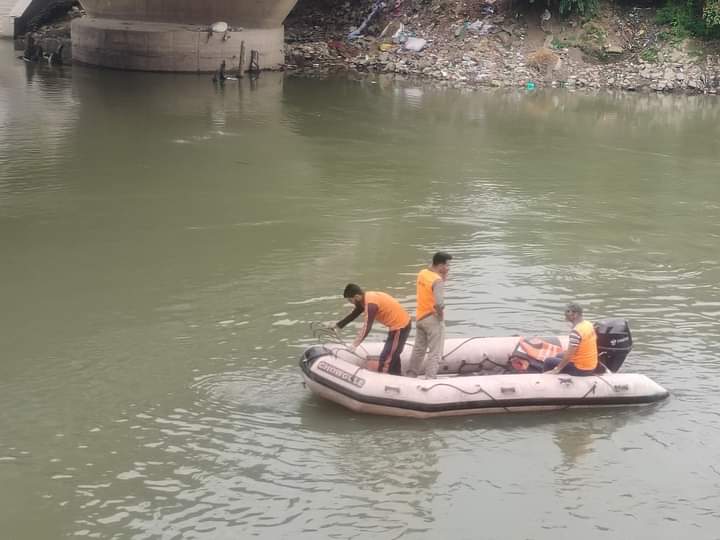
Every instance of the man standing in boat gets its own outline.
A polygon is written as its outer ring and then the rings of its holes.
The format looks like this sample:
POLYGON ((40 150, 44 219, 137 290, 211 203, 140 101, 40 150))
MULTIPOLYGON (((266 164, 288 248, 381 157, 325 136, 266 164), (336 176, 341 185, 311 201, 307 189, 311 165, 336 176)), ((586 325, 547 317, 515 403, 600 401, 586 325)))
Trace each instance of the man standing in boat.
POLYGON ((435 378, 442 355, 444 346, 444 284, 447 277, 452 256, 444 252, 437 252, 433 257, 431 266, 422 270, 418 273, 416 284, 417 303, 416 314, 416 335, 413 349, 406 376, 417 377, 422 370, 423 361, 427 352, 427 357, 424 363, 424 370, 426 378, 435 378))
POLYGON ((354 310, 346 317, 337 323, 336 327, 341 329, 358 317, 361 313, 365 313, 365 320, 363 326, 351 346, 354 351, 368 335, 375 320, 377 320, 388 328, 388 333, 385 345, 379 357, 378 371, 401 376, 401 361, 400 357, 411 329, 411 320, 409 315, 396 299, 384 292, 364 291, 357 285, 351 283, 346 286, 342 296, 350 303, 354 305, 354 310))
POLYGON ((554 374, 563 373, 578 376, 592 376, 598 363, 597 339, 594 327, 591 322, 584 320, 582 306, 573 302, 566 305, 565 316, 566 320, 574 326, 569 337, 569 346, 563 355, 546 359, 544 363, 544 370, 554 374))

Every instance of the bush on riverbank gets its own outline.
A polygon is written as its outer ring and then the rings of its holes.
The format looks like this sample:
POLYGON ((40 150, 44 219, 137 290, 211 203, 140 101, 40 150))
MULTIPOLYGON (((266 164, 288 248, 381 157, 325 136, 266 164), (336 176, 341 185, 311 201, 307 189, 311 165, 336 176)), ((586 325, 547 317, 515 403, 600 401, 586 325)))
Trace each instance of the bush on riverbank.
POLYGON ((684 39, 691 36, 703 39, 720 39, 720 0, 707 1, 704 5, 696 0, 669 0, 664 6, 657 10, 656 15, 657 23, 669 26, 673 39, 684 39))
MULTIPOLYGON (((691 37, 706 39, 720 39, 720 0, 659 0, 654 2, 650 0, 650 5, 657 7, 657 23, 670 26, 673 37, 680 39, 691 37)), ((600 0, 551 0, 548 6, 562 16, 577 14, 589 18, 597 14, 600 6, 600 0)), ((641 0, 631 0, 623 3, 629 6, 643 7, 649 4, 641 0)), ((534 0, 523 0, 521 6, 529 8, 534 4, 534 0)))
POLYGON ((572 13, 576 13, 585 16, 592 16, 597 12, 599 5, 599 0, 559 0, 557 10, 562 15, 567 15, 572 13))

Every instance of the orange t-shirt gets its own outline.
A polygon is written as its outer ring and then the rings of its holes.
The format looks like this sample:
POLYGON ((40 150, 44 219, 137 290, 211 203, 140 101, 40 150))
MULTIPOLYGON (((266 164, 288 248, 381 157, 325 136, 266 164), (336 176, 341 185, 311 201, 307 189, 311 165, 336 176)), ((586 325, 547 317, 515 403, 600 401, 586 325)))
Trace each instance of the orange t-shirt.
POLYGON ((416 311, 416 320, 419 321, 431 314, 435 313, 435 297, 433 291, 433 284, 437 281, 443 279, 440 275, 427 268, 425 268, 418 273, 416 285, 417 306, 416 311))
POLYGON ((368 304, 374 304, 378 306, 378 310, 375 318, 384 325, 391 331, 399 330, 405 328, 410 321, 410 316, 395 298, 384 292, 379 292, 369 291, 365 293, 365 298, 366 314, 368 304))
POLYGON ((575 367, 581 370, 594 370, 598 363, 597 340, 596 334, 593 325, 588 321, 582 321, 576 325, 570 335, 570 345, 576 345, 577 348, 571 360, 575 367))

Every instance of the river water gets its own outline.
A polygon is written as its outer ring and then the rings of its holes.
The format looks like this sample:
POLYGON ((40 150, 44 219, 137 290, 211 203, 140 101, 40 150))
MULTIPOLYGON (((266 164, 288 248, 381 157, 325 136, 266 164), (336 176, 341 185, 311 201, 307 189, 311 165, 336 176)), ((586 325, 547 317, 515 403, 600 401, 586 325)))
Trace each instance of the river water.
POLYGON ((463 92, 370 78, 316 80, 267 75, 215 88, 208 78, 24 65, 4 43, 0 50, 0 518, 3 539, 49 539, 71 537, 150 539, 335 538, 397 539, 720 538, 720 328, 720 104, 716 98, 553 92, 463 92), (356 415, 312 396, 301 386, 297 357, 312 340, 309 322, 337 320, 347 310, 339 295, 348 280, 391 293, 413 308, 414 275, 438 248, 455 255, 447 292, 449 336, 567 333, 562 305, 572 298, 584 304, 589 318, 628 317, 636 342, 624 370, 644 373, 672 391, 670 400, 653 407, 417 421, 356 415))

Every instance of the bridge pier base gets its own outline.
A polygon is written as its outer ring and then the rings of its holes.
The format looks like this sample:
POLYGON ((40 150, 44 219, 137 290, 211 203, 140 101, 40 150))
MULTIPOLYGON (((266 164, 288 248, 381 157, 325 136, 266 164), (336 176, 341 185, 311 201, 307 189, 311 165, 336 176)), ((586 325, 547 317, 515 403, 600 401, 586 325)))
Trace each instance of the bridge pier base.
POLYGON ((72 52, 74 61, 95 66, 128 70, 178 72, 214 72, 224 59, 228 73, 237 70, 240 62, 241 45, 244 40, 244 70, 248 69, 251 50, 258 50, 260 69, 278 69, 284 62, 284 27, 270 28, 246 28, 231 30, 225 33, 210 33, 207 26, 89 17, 83 17, 72 21, 72 52))

